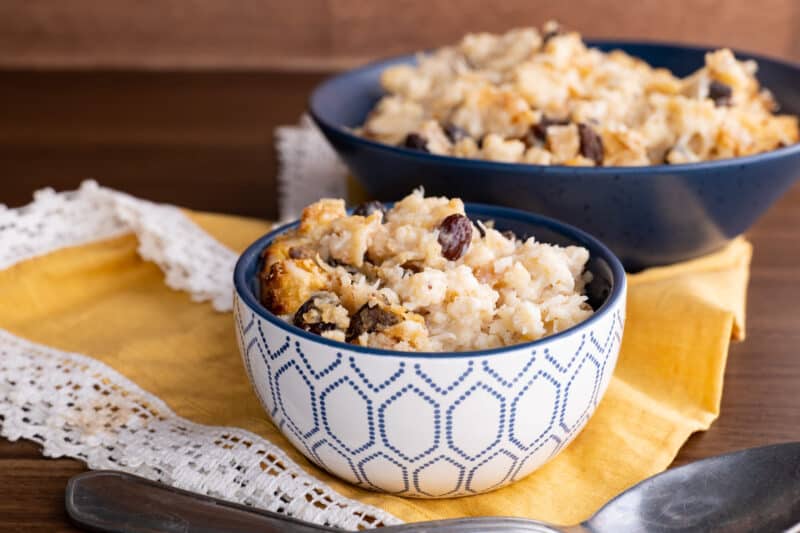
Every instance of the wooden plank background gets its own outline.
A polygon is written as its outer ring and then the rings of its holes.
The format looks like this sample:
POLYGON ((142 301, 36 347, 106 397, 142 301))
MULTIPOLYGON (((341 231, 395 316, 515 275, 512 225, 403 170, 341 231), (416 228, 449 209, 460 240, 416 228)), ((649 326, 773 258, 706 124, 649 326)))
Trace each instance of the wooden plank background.
POLYGON ((453 42, 467 31, 501 31, 515 26, 536 25, 553 18, 590 36, 665 40, 727 45, 800 61, 800 0, 587 0, 557 1, 535 0, 296 0, 290 1, 234 0, 0 0, 0 204, 19 205, 29 202, 33 191, 47 185, 60 189, 74 188, 85 177, 151 200, 179 203, 188 207, 271 218, 278 214, 275 181, 278 163, 274 148, 274 127, 296 122, 312 89, 326 74, 376 58, 453 42))
POLYGON ((274 147, 275 127, 295 123, 306 108, 306 100, 313 87, 322 80, 325 74, 260 72, 70 71, 0 71, 0 203, 18 207, 31 201, 32 192, 46 186, 61 190, 76 188, 83 179, 94 179, 103 185, 156 201, 173 203, 196 209, 240 214, 270 219, 277 217, 276 178, 278 163, 274 147))
POLYGON ((0 68, 80 69, 95 68, 151 69, 251 69, 332 70, 351 66, 374 58, 449 43, 468 31, 500 31, 516 26, 540 24, 551 17, 590 36, 669 40, 702 44, 718 44, 775 55, 800 61, 800 3, 796 0, 585 0, 560 1, 542 0, 508 0, 489 2, 482 0, 296 0, 289 2, 281 0, 112 0, 3 0, 0 4, 0 68))

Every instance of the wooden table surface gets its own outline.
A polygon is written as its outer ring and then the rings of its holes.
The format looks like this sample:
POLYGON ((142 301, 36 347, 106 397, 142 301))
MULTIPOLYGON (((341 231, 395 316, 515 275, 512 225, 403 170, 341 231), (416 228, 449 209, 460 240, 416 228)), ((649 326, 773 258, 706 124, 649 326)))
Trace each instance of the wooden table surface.
MULTIPOLYGON (((290 73, 61 73, 1 72, 0 77, 0 177, 0 203, 15 205, 29 201, 31 191, 43 186, 73 187, 84 177, 94 177, 102 183, 152 199, 173 202, 196 208, 271 218, 276 213, 275 188, 276 160, 272 146, 272 130, 278 124, 294 122, 302 111, 308 93, 321 75, 290 73)), ((676 464, 742 448, 790 440, 800 440, 800 357, 797 352, 800 345, 800 269, 800 186, 794 187, 748 234, 756 247, 749 290, 747 341, 732 345, 727 368, 721 415, 708 432, 694 435, 679 453, 676 464)), ((0 531, 73 531, 63 511, 63 491, 68 477, 85 470, 81 463, 71 459, 43 459, 37 446, 28 442, 13 443, 0 439, 0 531)))

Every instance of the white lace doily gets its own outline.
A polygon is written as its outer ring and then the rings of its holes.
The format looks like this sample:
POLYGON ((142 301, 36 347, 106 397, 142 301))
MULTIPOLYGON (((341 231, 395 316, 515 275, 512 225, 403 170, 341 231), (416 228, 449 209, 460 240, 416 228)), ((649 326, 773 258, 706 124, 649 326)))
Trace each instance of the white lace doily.
MULTIPOLYGON (((69 353, 29 342, 0 328, 0 435, 13 441, 22 438, 39 442, 46 456, 75 458, 86 462, 89 468, 123 470, 188 490, 295 516, 304 520, 351 529, 364 529, 400 521, 383 510, 347 499, 307 473, 276 446, 261 437, 241 429, 198 425, 176 415, 168 406, 108 366, 85 355, 69 353)), ((210 301, 216 310, 227 311, 232 307, 232 271, 236 255, 209 236, 173 206, 154 204, 86 182, 76 192, 56 193, 51 190, 38 191, 32 204, 13 210, 0 205, 0 269, 57 249, 132 232, 138 236, 141 256, 158 264, 165 272, 165 282, 172 288, 189 292, 196 301, 210 301)))
POLYGON ((117 191, 101 187, 95 181, 84 181, 76 191, 57 193, 50 189, 36 191, 32 204, 11 210, 0 203, 0 271, 14 264, 64 247, 78 245, 131 232, 136 233, 140 244, 138 251, 143 258, 155 262, 165 273, 165 284, 174 289, 187 291, 195 301, 210 301, 217 311, 232 311, 232 274, 237 256, 203 231, 174 206, 147 202, 117 191))

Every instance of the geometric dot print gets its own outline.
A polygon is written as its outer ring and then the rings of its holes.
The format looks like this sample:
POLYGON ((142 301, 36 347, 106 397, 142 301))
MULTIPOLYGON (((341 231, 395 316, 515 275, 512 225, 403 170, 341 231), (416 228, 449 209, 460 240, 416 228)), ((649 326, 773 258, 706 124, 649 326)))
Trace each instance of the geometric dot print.
POLYGON ((497 354, 441 358, 368 354, 319 343, 295 335, 261 317, 236 297, 236 330, 244 363, 257 395, 272 421, 309 460, 335 475, 361 487, 409 497, 438 498, 476 494, 493 490, 525 477, 562 451, 584 427, 606 390, 615 366, 624 327, 625 296, 602 316, 565 334, 521 348, 511 347, 497 354))

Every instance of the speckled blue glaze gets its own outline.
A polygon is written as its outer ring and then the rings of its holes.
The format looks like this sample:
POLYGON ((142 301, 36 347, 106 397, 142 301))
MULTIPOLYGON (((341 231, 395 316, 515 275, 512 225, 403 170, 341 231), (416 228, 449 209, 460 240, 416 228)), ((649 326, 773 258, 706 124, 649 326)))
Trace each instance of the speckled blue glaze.
MULTIPOLYGON (((361 124, 382 93, 378 77, 386 66, 415 61, 412 55, 375 63, 332 78, 320 85, 311 96, 310 111, 317 124, 356 177, 374 198, 393 201, 409 193, 411 189, 422 184, 428 194, 455 196, 471 201, 515 207, 561 219, 584 229, 605 242, 630 270, 680 261, 713 251, 745 231, 800 177, 800 144, 753 156, 702 163, 640 167, 581 168, 504 163, 439 156, 365 140, 347 131, 361 124)), ((619 48, 658 67, 666 67, 681 77, 702 66, 707 49, 663 44, 589 41, 603 50, 619 48)), ((753 55, 736 52, 739 58, 759 61, 758 79, 775 94, 783 112, 800 114, 800 66, 753 55)))

